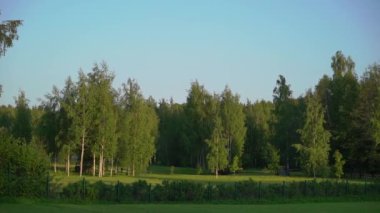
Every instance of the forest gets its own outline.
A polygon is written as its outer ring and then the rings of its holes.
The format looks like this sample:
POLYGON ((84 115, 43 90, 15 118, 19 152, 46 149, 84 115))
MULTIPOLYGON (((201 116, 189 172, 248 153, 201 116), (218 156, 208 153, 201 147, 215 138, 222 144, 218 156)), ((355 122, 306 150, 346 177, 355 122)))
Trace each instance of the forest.
POLYGON ((94 64, 92 70, 87 72, 80 70, 75 78, 68 76, 62 89, 54 86, 51 91, 42 98, 38 106, 30 106, 26 91, 20 91, 13 105, 0 105, 0 154, 2 158, 0 168, 5 168, 7 164, 25 154, 30 159, 21 162, 28 162, 33 171, 39 168, 32 163, 39 160, 52 164, 53 172, 57 171, 57 164, 64 164, 69 177, 73 165, 80 176, 85 174, 102 177, 106 173, 112 175, 116 173, 134 176, 146 171, 150 164, 180 167, 192 167, 218 175, 238 172, 248 168, 267 168, 278 174, 288 175, 292 170, 302 170, 307 176, 322 177, 352 175, 359 176, 380 174, 380 64, 369 65, 360 77, 355 73, 355 63, 350 56, 346 56, 339 50, 331 58, 331 73, 321 77, 317 84, 299 97, 293 97, 291 85, 281 74, 273 82, 273 101, 259 100, 242 102, 239 95, 226 86, 220 94, 212 93, 198 81, 191 82, 185 103, 176 103, 172 100, 155 100, 151 97, 144 97, 141 88, 135 80, 129 79, 119 88, 113 88, 114 75, 105 62, 94 64))

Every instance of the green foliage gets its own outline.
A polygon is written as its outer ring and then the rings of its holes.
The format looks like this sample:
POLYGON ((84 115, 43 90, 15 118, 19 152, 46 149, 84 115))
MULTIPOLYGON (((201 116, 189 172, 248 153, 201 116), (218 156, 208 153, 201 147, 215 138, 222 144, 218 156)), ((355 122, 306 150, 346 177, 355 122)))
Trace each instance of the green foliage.
POLYGON ((26 196, 31 197, 44 195, 45 193, 46 180, 48 175, 49 161, 47 156, 40 146, 39 146, 34 142, 28 144, 24 144, 21 140, 13 138, 5 133, 1 132, 0 133, 0 196, 26 196))
POLYGON ((228 160, 229 164, 233 164, 236 156, 239 164, 243 151, 244 145, 246 132, 245 121, 245 115, 243 109, 243 105, 239 101, 240 98, 238 94, 234 95, 230 89, 226 86, 221 96, 220 109, 221 107, 221 116, 224 134, 227 140, 228 160))
POLYGON ((300 139, 297 133, 297 129, 301 128, 303 124, 303 120, 304 108, 302 102, 303 102, 302 98, 296 99, 292 99, 292 92, 289 83, 288 85, 284 76, 280 75, 278 80, 276 82, 276 86, 273 91, 273 102, 274 106, 273 115, 273 120, 271 126, 273 133, 272 139, 275 146, 279 149, 280 157, 280 161, 282 165, 284 165, 287 170, 291 167, 294 167, 296 164, 297 153, 295 153, 293 149, 291 149, 292 144, 299 143, 300 139))
POLYGON ((361 184, 353 184, 345 182, 335 181, 314 181, 263 184, 252 180, 242 181, 224 184, 205 184, 187 181, 171 181, 165 180, 161 183, 153 186, 142 180, 129 184, 118 183, 114 185, 97 182, 92 184, 85 181, 81 181, 70 184, 64 188, 62 194, 64 198, 69 199, 75 198, 81 200, 109 201, 128 202, 137 202, 142 203, 151 202, 155 203, 160 202, 215 202, 233 201, 239 203, 243 202, 272 201, 287 201, 292 199, 299 200, 337 198, 337 197, 356 198, 364 197, 369 195, 376 199, 380 194, 380 185, 377 183, 371 183, 367 185, 361 184))
POLYGON ((214 172, 216 176, 218 175, 218 171, 227 168, 228 164, 228 158, 227 160, 228 153, 226 148, 227 144, 228 141, 224 138, 222 125, 221 120, 218 115, 216 115, 215 120, 214 129, 212 135, 210 139, 205 141, 209 147, 209 151, 207 155, 207 164, 209 169, 214 172))
POLYGON ((189 166, 191 163, 188 157, 190 155, 190 151, 189 144, 186 144, 185 136, 184 121, 185 123, 184 105, 175 103, 171 99, 169 103, 164 100, 160 100, 157 112, 159 119, 159 134, 156 147, 157 147, 156 155, 157 159, 156 163, 163 164, 161 165, 189 166))
POLYGON ((266 158, 267 164, 267 168, 275 174, 277 174, 280 167, 280 157, 279 152, 273 145, 269 144, 267 150, 267 160, 266 158))
POLYGON ((339 179, 343 176, 344 172, 343 173, 343 169, 345 162, 343 159, 343 157, 339 151, 340 150, 336 150, 334 153, 333 158, 334 156, 334 164, 333 168, 334 176, 339 179))
MULTIPOLYGON (((18 40, 18 36, 17 29, 20 25, 22 25, 23 20, 5 20, 7 21, 2 21, 0 24, 0 57, 5 55, 6 49, 13 46, 13 42, 14 40, 18 40)), ((0 95, 1 97, 1 93, 0 91, 0 95)))
POLYGON ((248 102, 245 107, 246 120, 245 121, 247 129, 246 134, 246 138, 244 146, 243 163, 243 167, 249 167, 264 168, 267 166, 268 152, 268 147, 271 141, 272 135, 271 128, 271 124, 273 121, 273 117, 272 113, 273 109, 273 105, 271 102, 263 101, 253 103, 248 102))
POLYGON ((91 122, 92 126, 91 130, 92 142, 92 150, 93 154, 99 153, 99 177, 103 176, 103 171, 104 161, 105 157, 110 157, 112 160, 116 150, 116 123, 117 121, 114 102, 114 95, 112 87, 114 76, 108 69, 107 64, 103 63, 99 65, 97 64, 94 65, 92 72, 88 74, 89 87, 90 95, 93 96, 92 100, 96 103, 92 108, 92 115, 91 122))
POLYGON ((15 116, 14 124, 13 126, 12 133, 15 138, 18 138, 28 143, 31 141, 32 137, 32 119, 31 112, 28 105, 28 100, 25 95, 25 91, 20 91, 19 95, 15 102, 16 103, 15 116))
POLYGON ((301 163, 303 168, 308 175, 312 175, 316 178, 316 175, 321 175, 322 171, 328 166, 328 155, 330 148, 329 143, 330 137, 330 133, 324 129, 324 113, 321 105, 318 100, 316 96, 312 96, 310 93, 307 99, 307 107, 305 124, 303 128, 299 130, 301 136, 302 144, 295 144, 293 145, 301 155, 301 163))
POLYGON ((132 172, 132 176, 134 176, 136 171, 139 172, 145 171, 155 153, 155 143, 158 132, 158 118, 153 108, 147 104, 147 103, 143 98, 138 85, 135 81, 129 79, 127 84, 123 85, 123 89, 122 104, 123 110, 119 147, 120 145, 118 157, 120 157, 122 165, 129 167, 132 172))
POLYGON ((206 156, 207 144, 205 143, 206 139, 210 138, 212 131, 212 124, 214 121, 212 115, 211 117, 207 116, 208 114, 208 105, 211 101, 212 104, 212 97, 205 88, 196 81, 191 83, 191 87, 188 94, 186 103, 184 109, 185 116, 184 129, 184 144, 188 150, 188 160, 191 161, 191 165, 194 166, 198 165, 205 168, 206 166, 206 156))
POLYGON ((230 164, 230 169, 234 174, 239 170, 240 170, 239 164, 239 160, 238 156, 235 156, 233 159, 231 166, 230 164))
POLYGON ((196 167, 196 173, 197 175, 201 175, 203 172, 202 166, 198 164, 196 167))
POLYGON ((335 55, 332 58, 331 67, 333 70, 333 76, 329 83, 326 108, 327 116, 327 126, 332 135, 331 140, 331 147, 333 151, 339 149, 345 159, 350 159, 347 163, 352 167, 355 163, 354 157, 350 156, 355 150, 355 146, 353 146, 356 140, 362 137, 356 133, 359 131, 354 126, 354 117, 355 113, 353 113, 358 103, 360 89, 357 77, 355 71, 355 64, 351 58, 344 55, 341 51, 337 51, 335 55))

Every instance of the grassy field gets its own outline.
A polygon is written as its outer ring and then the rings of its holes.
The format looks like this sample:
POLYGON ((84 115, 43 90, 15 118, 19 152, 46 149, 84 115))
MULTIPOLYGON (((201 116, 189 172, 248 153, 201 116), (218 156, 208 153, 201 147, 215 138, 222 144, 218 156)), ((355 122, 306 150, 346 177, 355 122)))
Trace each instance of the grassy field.
POLYGON ((0 213, 17 213, 28 212, 51 213, 63 213, 102 212, 110 212, 114 213, 123 212, 167 212, 216 212, 220 213, 227 212, 263 212, 270 213, 274 212, 289 213, 305 212, 309 213, 320 212, 349 213, 364 212, 368 213, 375 212, 380 212, 380 202, 353 202, 331 203, 311 203, 289 204, 253 205, 220 205, 198 204, 149 204, 145 205, 129 204, 94 204, 90 205, 64 204, 23 202, 25 203, 16 203, 0 204, 0 213))
MULTIPOLYGON (((156 166, 151 166, 147 173, 139 175, 135 177, 131 177, 124 174, 113 175, 113 177, 107 176, 100 178, 87 175, 88 176, 84 176, 85 179, 91 182, 95 182, 100 180, 106 183, 115 183, 119 181, 123 183, 130 183, 134 182, 138 180, 144 180, 152 184, 156 184, 160 183, 164 180, 185 180, 197 182, 212 183, 224 183, 248 180, 251 179, 255 181, 260 181, 265 184, 266 183, 276 183, 298 181, 312 180, 312 178, 299 176, 301 174, 293 174, 289 177, 281 176, 277 176, 266 170, 246 170, 241 173, 234 175, 221 175, 216 179, 214 175, 208 174, 204 174, 198 175, 196 169, 192 168, 174 168, 174 172, 175 173, 171 174, 170 167, 156 166)), ((53 181, 60 184, 65 185, 69 183, 75 182, 83 179, 83 177, 80 177, 74 172, 69 178, 62 172, 55 173, 57 174, 52 173, 54 177, 53 181)), ((354 181, 350 180, 350 182, 355 182, 360 183, 364 181, 354 181)), ((316 180, 322 180, 321 178, 316 180)))

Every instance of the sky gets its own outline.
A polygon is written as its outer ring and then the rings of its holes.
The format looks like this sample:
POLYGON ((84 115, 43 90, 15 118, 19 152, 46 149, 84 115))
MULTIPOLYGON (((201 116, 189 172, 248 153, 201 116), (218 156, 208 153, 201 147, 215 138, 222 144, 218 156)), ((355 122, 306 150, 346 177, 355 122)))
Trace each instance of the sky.
POLYGON ((117 89, 129 78, 135 78, 140 86, 145 97, 151 96, 157 100, 173 98, 175 102, 181 103, 185 102, 191 82, 196 80, 211 93, 221 93, 227 84, 234 93, 239 93, 241 102, 272 99, 272 92, 279 74, 283 74, 291 86, 294 98, 304 94, 309 88, 313 88, 324 74, 331 75, 331 58, 339 49, 347 56, 351 56, 356 64, 356 71, 359 77, 371 63, 380 63, 380 0, 248 0, 244 1, 232 0, 167 0, 153 1, 105 0, 101 1, 93 0, 0 0, 0 21, 12 19, 22 19, 24 24, 18 30, 19 38, 0 60, 0 83, 3 87, 3 93, 0 99, 0 104, 14 104, 14 99, 21 90, 25 91, 31 106, 38 105, 40 98, 49 93, 54 85, 62 90, 66 78, 70 76, 76 80, 80 68, 85 72, 90 72, 94 63, 105 61, 116 76, 113 85, 117 89))

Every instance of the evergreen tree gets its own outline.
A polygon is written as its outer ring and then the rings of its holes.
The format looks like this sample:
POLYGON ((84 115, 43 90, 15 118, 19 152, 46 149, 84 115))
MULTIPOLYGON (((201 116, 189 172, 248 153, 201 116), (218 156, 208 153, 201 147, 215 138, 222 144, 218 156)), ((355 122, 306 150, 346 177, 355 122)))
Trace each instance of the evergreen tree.
POLYGON ((12 132, 14 137, 22 140, 27 143, 31 142, 32 136, 32 120, 31 111, 28 105, 29 100, 26 98, 25 93, 24 91, 20 91, 18 97, 15 101, 16 105, 15 114, 15 118, 12 132))
POLYGON ((287 171, 289 171, 291 155, 290 145, 293 141, 292 134, 295 130, 292 126, 294 117, 292 111, 292 92, 290 89, 290 85, 286 83, 286 80, 284 76, 280 75, 278 80, 276 82, 276 86, 273 91, 273 100, 274 108, 273 112, 274 118, 272 126, 274 133, 273 137, 274 139, 274 143, 280 151, 280 162, 285 166, 287 171))

